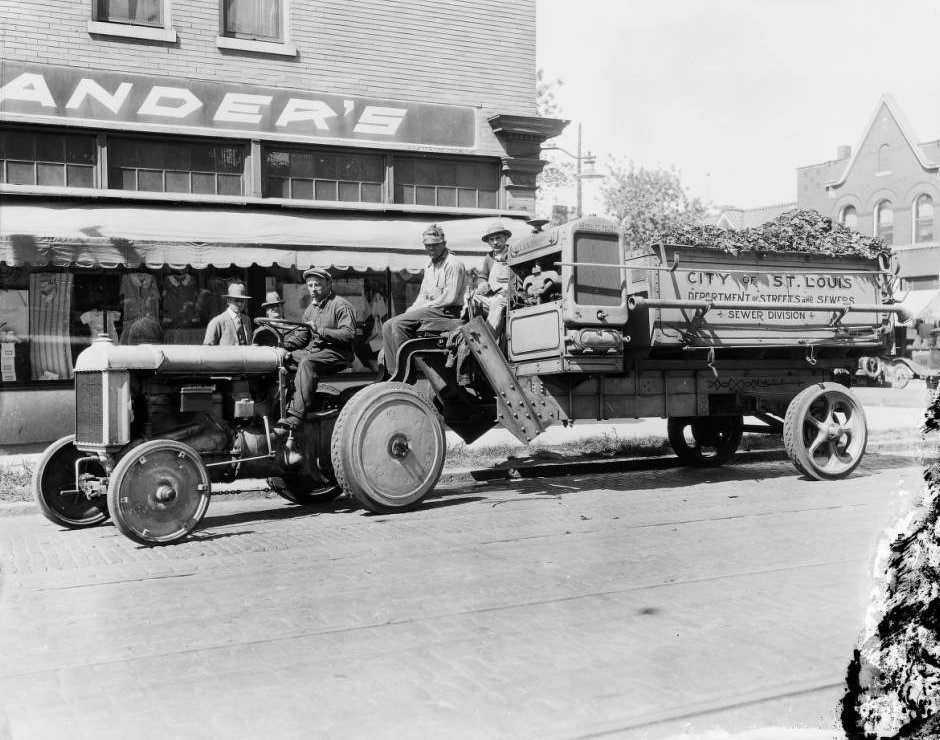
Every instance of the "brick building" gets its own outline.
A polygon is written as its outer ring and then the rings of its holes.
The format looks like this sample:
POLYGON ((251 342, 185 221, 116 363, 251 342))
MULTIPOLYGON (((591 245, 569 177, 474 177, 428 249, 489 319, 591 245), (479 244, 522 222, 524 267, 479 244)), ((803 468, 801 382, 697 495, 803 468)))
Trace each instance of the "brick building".
POLYGON ((72 404, 72 361, 97 332, 126 342, 130 325, 142 316, 156 320, 166 343, 201 343, 208 317, 223 308, 221 296, 231 281, 242 281, 252 297, 248 311, 256 316, 266 291, 282 291, 288 318, 298 318, 303 306, 300 272, 312 264, 331 266, 337 290, 353 300, 360 318, 360 370, 369 361, 382 320, 411 302, 425 261, 419 233, 432 221, 444 225, 450 247, 473 263, 482 256, 481 224, 495 216, 525 218, 533 209, 540 144, 560 132, 564 122, 535 115, 535 0, 365 0, 354 5, 336 0, 97 0, 0 0, 0 347, 1 444, 57 438, 72 404))

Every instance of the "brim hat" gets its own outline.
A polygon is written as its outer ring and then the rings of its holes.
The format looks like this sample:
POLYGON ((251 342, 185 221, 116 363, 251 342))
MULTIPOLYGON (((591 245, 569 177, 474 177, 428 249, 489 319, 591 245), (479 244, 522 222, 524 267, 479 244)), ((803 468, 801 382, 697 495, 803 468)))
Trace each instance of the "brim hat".
POLYGON ((245 285, 241 283, 231 283, 228 287, 228 291, 224 297, 234 299, 244 299, 246 300, 252 297, 246 293, 245 285))
POLYGON ((490 237, 500 234, 505 234, 508 238, 512 236, 512 232, 508 229, 504 223, 499 221, 496 221, 489 224, 481 239, 483 242, 487 242, 490 237))
POLYGON ((443 243, 447 243, 443 229, 438 224, 433 224, 425 229, 422 235, 423 244, 427 245, 443 243))
POLYGON ((313 277, 323 280, 332 281, 332 276, 326 269, 320 268, 312 267, 304 271, 303 276, 303 280, 313 277))
POLYGON ((262 309, 278 305, 282 305, 284 302, 280 297, 277 291, 270 291, 266 293, 265 300, 261 305, 262 309))

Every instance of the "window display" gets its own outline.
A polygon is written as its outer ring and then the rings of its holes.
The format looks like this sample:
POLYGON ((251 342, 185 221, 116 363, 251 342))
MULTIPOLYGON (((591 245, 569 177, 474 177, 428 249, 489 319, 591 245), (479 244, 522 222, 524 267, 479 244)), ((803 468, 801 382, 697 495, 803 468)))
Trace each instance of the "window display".
POLYGON ((29 279, 29 310, 31 379, 36 380, 49 380, 70 379, 72 375, 72 355, 70 351, 70 311, 72 299, 73 275, 65 273, 33 273, 29 279))

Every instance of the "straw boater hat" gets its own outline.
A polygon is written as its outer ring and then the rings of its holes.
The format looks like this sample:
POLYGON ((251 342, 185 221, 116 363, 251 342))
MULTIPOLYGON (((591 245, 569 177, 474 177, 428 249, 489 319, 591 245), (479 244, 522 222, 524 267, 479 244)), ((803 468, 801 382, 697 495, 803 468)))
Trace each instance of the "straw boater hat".
POLYGON ((280 297, 277 291, 267 291, 265 298, 265 302, 261 303, 261 308, 263 309, 274 306, 283 304, 285 302, 280 297))
POLYGON ((490 223, 482 237, 482 241, 487 242, 489 237, 501 234, 506 234, 507 239, 512 236, 512 233, 503 222, 495 221, 490 223))
POLYGON ((225 295, 226 298, 243 299, 247 300, 252 297, 246 293, 245 285, 241 283, 231 283, 228 287, 228 291, 225 295))

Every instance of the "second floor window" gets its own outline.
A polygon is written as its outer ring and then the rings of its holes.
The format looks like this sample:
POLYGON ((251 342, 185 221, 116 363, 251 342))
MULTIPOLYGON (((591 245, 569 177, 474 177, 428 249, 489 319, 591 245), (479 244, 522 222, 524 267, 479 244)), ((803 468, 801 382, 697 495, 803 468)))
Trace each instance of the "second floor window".
POLYGON ((891 201, 884 200, 877 204, 874 211, 875 229, 875 236, 879 237, 885 240, 889 245, 893 244, 893 211, 891 201))
POLYGON ((263 159, 263 196, 299 199, 356 202, 382 202, 385 172, 383 155, 375 155, 276 148, 265 148, 263 159))
POLYGON ((246 147, 240 144, 112 138, 109 143, 108 158, 108 170, 109 188, 142 191, 229 195, 242 195, 244 191, 244 177, 246 147))
POLYGON ((849 205, 844 207, 840 216, 840 221, 843 226, 855 230, 857 229, 858 220, 857 215, 857 209, 853 206, 849 205))
POLYGON ((163 27, 163 16, 162 12, 163 0, 97 0, 96 17, 97 21, 156 27, 163 27))
POLYGON ((91 135, 45 132, 41 133, 16 129, 0 130, 0 182, 18 185, 31 185, 90 188, 95 186, 95 167, 97 163, 96 137, 91 135))
POLYGON ((264 41, 282 41, 282 0, 222 0, 223 24, 223 35, 235 38, 264 41))
POLYGON ((395 157, 395 203, 437 206, 454 206, 462 208, 496 208, 498 203, 499 169, 496 163, 411 157, 395 157))
POLYGON ((928 242, 932 241, 934 237, 934 211, 933 200, 931 196, 926 194, 921 194, 916 200, 914 204, 914 239, 915 243, 928 242))

